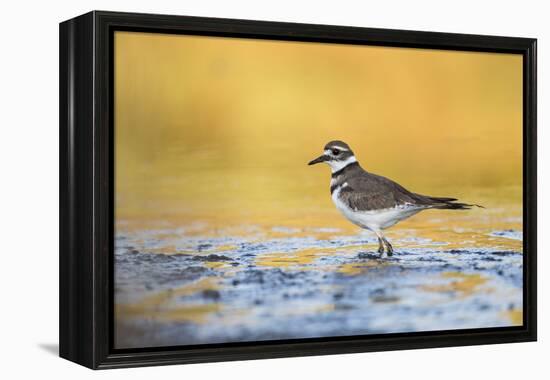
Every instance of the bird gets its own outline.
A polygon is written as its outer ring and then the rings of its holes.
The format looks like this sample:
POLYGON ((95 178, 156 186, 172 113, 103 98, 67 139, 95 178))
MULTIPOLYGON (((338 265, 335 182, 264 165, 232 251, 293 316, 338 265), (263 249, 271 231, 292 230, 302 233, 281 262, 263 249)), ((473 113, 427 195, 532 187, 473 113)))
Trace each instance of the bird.
POLYGON ((392 245, 382 231, 424 210, 433 209, 468 210, 474 207, 484 207, 479 205, 458 202, 458 198, 429 196, 411 192, 391 179, 366 171, 361 167, 349 145, 342 141, 335 140, 325 144, 323 154, 309 162, 308 165, 314 165, 320 163, 327 163, 331 169, 330 193, 336 207, 351 223, 375 233, 378 239, 378 252, 382 257, 386 252, 387 256, 393 256, 394 250, 392 245))

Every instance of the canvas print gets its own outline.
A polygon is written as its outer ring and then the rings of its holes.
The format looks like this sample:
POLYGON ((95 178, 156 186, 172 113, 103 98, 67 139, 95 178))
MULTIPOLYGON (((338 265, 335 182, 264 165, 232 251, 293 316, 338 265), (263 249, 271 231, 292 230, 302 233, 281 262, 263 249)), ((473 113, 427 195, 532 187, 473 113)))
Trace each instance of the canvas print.
POLYGON ((522 55, 512 54, 216 37, 117 31, 114 37, 114 336, 115 348, 161 347, 506 327, 523 325, 522 114, 522 55))

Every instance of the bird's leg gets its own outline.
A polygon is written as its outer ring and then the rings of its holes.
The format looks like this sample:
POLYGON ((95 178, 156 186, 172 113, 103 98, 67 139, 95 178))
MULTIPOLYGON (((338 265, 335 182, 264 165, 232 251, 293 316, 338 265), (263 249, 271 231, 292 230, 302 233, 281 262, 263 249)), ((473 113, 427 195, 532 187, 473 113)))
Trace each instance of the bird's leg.
POLYGON ((385 239, 381 231, 376 230, 372 230, 376 235, 378 238, 379 245, 378 252, 380 255, 380 257, 384 257, 385 247, 384 241, 385 239))
POLYGON ((386 246, 388 256, 392 256, 394 251, 393 252, 393 248, 390 242, 384 237, 382 239, 386 246))
POLYGON ((382 238, 378 237, 379 248, 378 249, 378 253, 382 255, 384 252, 384 244, 382 238))

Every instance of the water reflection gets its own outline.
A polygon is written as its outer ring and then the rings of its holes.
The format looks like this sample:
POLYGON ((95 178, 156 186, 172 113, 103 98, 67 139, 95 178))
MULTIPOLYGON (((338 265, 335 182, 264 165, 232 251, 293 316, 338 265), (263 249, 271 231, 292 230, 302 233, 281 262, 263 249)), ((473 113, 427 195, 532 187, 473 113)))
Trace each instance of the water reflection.
POLYGON ((136 347, 484 327, 518 325, 522 320, 522 55, 506 54, 140 33, 115 32, 114 138, 116 243, 115 250, 116 347, 136 347), (377 242, 371 234, 360 231, 338 214, 329 196, 329 170, 306 166, 326 142, 335 139, 348 141, 365 169, 392 178, 412 191, 485 205, 486 209, 463 212, 426 211, 386 231, 397 252, 393 258, 380 260, 376 254, 377 242))
POLYGON ((376 238, 359 230, 339 227, 309 227, 270 225, 231 225, 224 229, 202 220, 180 225, 164 221, 156 227, 141 228, 143 221, 120 223, 117 228, 116 253, 116 315, 117 347, 128 347, 294 338, 505 326, 522 324, 522 245, 520 220, 489 212, 489 216, 473 211, 457 215, 436 214, 417 218, 401 229, 389 230, 397 253, 391 258, 378 258, 376 238))

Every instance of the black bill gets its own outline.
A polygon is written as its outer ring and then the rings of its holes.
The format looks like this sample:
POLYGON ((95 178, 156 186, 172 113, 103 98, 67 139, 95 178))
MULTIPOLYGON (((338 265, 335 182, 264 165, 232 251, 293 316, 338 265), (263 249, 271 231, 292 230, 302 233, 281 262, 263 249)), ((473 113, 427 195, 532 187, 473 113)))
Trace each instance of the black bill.
POLYGON ((313 165, 315 164, 324 162, 329 160, 329 157, 325 155, 322 155, 317 158, 309 162, 308 165, 313 165))

